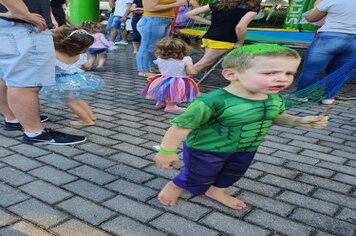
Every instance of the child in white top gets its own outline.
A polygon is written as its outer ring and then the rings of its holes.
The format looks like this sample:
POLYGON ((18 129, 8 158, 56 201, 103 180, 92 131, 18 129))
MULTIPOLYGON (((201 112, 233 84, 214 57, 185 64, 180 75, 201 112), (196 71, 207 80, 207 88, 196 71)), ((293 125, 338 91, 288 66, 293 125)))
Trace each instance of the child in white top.
POLYGON ((94 38, 85 30, 74 27, 64 27, 64 26, 57 29, 53 32, 53 36, 56 54, 56 84, 52 86, 46 86, 42 88, 41 93, 45 98, 51 102, 65 104, 73 113, 79 117, 79 120, 70 122, 71 125, 80 127, 81 126, 88 126, 95 125, 96 118, 92 112, 90 106, 81 98, 101 90, 103 86, 103 80, 98 76, 84 71, 79 68, 87 62, 86 54, 83 54, 90 45, 94 42, 94 38))
POLYGON ((164 111, 175 113, 182 113, 185 109, 176 105, 178 103, 183 103, 192 101, 200 93, 197 85, 193 79, 188 76, 188 75, 197 73, 196 72, 193 67, 192 59, 188 56, 190 53, 189 47, 183 40, 167 37, 158 42, 155 53, 158 59, 154 61, 158 66, 160 74, 148 77, 149 82, 144 90, 142 94, 147 98, 156 100, 156 107, 165 107, 164 111))

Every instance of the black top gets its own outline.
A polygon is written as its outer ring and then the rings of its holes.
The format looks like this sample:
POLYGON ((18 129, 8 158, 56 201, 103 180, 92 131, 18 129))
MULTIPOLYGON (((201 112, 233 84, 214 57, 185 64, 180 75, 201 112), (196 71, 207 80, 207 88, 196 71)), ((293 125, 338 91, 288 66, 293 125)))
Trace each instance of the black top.
POLYGON ((65 17, 66 19, 66 16, 63 8, 63 4, 67 3, 66 2, 66 0, 51 0, 51 7, 53 15, 57 22, 60 27, 66 23, 65 17))
POLYGON ((237 38, 235 28, 238 23, 245 14, 251 11, 258 12, 260 7, 258 5, 252 8, 245 4, 237 6, 231 9, 223 10, 218 10, 216 6, 218 3, 209 4, 209 6, 212 11, 211 24, 207 32, 203 37, 204 38, 220 41, 226 42, 237 43, 237 38))
MULTIPOLYGON (((41 15, 46 21, 48 28, 52 28, 53 26, 50 15, 50 1, 48 0, 23 0, 23 1, 28 8, 31 13, 36 13, 41 15)), ((12 21, 19 22, 27 23, 27 22, 15 19, 9 19, 4 17, 0 17, 3 18, 3 19, 12 21)), ((0 6, 0 12, 7 12, 7 9, 1 3, 0 6)))
MULTIPOLYGON (((142 0, 134 0, 133 4, 136 4, 137 8, 143 8, 142 0)), ((143 13, 133 13, 136 15, 142 16, 143 13)))

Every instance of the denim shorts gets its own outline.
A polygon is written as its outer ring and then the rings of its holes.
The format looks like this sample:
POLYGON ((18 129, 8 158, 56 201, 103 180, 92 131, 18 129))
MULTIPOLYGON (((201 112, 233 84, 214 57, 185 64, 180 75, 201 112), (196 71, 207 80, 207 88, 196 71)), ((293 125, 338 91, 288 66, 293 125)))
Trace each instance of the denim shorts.
POLYGON ((120 29, 121 21, 121 16, 113 16, 112 22, 111 24, 111 28, 120 29))
POLYGON ((38 33, 33 25, 24 23, 19 23, 0 19, 0 40, 1 44, 0 49, 0 78, 3 79, 8 87, 34 87, 47 86, 55 84, 55 55, 53 39, 49 30, 38 33))
POLYGON ((107 49, 109 48, 90 48, 89 47, 88 52, 90 55, 107 54, 109 50, 107 49))

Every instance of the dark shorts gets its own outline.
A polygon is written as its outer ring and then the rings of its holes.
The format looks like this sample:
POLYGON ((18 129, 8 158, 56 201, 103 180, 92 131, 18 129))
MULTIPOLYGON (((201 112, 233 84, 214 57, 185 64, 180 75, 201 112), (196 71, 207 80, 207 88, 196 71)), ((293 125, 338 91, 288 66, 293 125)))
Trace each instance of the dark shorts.
POLYGON ((88 53, 92 55, 103 54, 107 54, 109 50, 107 49, 109 48, 89 48, 88 51, 88 53))
POLYGON ((204 151, 196 149, 190 148, 184 145, 183 150, 184 169, 173 179, 173 183, 179 187, 188 191, 195 195, 200 195, 205 193, 211 185, 212 186, 222 188, 226 188, 231 186, 243 176, 249 167, 256 152, 243 152, 223 153, 204 151))

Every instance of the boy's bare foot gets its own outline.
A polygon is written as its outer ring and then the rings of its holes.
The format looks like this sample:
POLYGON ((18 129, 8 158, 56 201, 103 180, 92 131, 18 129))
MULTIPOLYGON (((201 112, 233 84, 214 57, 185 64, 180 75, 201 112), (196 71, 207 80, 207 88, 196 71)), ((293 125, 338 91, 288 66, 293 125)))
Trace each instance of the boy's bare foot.
POLYGON ((86 122, 81 120, 77 120, 79 121, 70 121, 70 125, 79 127, 86 126, 91 126, 95 125, 95 122, 94 121, 88 122, 86 122))
POLYGON ((168 182, 158 195, 158 199, 162 205, 169 206, 175 206, 177 202, 178 197, 181 195, 182 191, 182 189, 177 186, 171 181, 169 182, 168 182))
POLYGON ((236 209, 242 209, 248 206, 242 201, 236 198, 229 195, 224 192, 224 188, 219 188, 212 186, 207 190, 207 191, 205 194, 206 196, 215 200, 231 208, 236 209))

